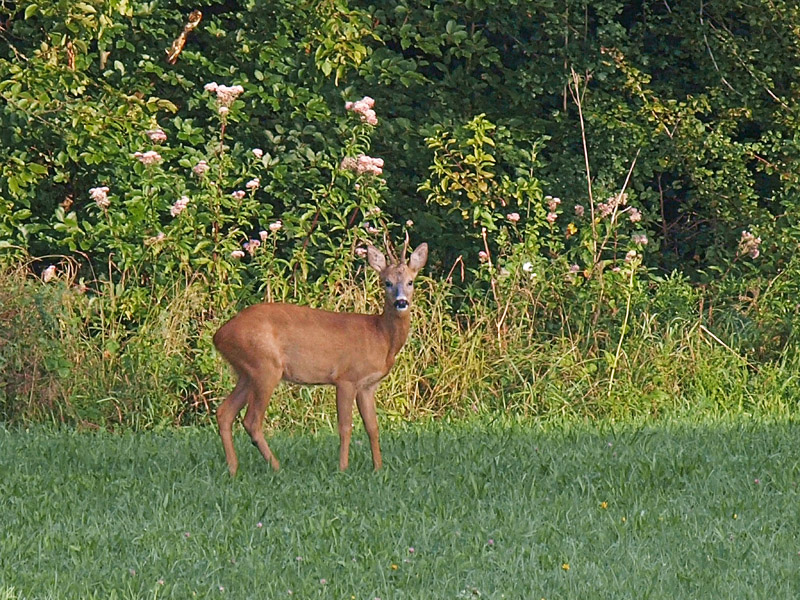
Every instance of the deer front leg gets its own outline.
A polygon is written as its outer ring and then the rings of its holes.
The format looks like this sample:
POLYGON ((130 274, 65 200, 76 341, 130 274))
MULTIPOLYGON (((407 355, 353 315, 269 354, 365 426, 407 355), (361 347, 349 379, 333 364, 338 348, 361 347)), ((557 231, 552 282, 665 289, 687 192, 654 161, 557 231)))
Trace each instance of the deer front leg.
POLYGON ((382 459, 379 441, 379 430, 378 426, 374 395, 378 384, 376 384, 357 392, 356 397, 357 405, 365 427, 370 443, 374 469, 379 470, 382 466, 382 459))
POLYGON ((349 450, 352 428, 352 411, 355 392, 355 388, 352 384, 346 383, 341 383, 336 385, 336 394, 338 425, 338 429, 340 440, 339 465, 340 472, 348 469, 349 459, 349 450))

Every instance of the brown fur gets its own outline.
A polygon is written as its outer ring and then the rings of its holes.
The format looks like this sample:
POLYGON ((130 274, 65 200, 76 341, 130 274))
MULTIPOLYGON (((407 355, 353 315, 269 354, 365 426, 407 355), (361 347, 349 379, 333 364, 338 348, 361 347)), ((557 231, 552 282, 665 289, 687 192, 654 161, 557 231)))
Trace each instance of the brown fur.
POLYGON ((214 345, 239 375, 236 387, 217 410, 218 425, 230 473, 236 474, 238 463, 232 440, 232 425, 238 413, 247 405, 244 425, 253 443, 276 471, 280 467, 264 437, 262 429, 264 415, 274 388, 282 380, 303 384, 328 384, 336 386, 338 425, 340 440, 339 468, 343 470, 348 467, 353 401, 357 404, 370 440, 374 469, 382 467, 374 393, 380 380, 388 374, 408 335, 410 323, 410 302, 413 290, 410 284, 427 259, 427 244, 422 244, 413 253, 408 264, 402 263, 387 266, 384 256, 374 247, 368 247, 369 262, 387 286, 384 312, 379 315, 336 313, 291 304, 265 303, 246 308, 221 327, 214 336, 214 345), (399 310, 396 303, 409 302, 405 310, 399 310))

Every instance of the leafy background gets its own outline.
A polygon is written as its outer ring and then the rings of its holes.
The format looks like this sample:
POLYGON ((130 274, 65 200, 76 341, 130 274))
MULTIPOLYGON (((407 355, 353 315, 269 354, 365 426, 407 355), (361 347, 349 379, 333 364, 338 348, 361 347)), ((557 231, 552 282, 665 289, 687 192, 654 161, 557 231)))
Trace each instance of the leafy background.
MULTIPOLYGON (((798 65, 800 10, 791 2, 492 2, 153 2, 4 2, 0 7, 0 245, 3 255, 0 403, 5 420, 53 418, 100 426, 148 426, 208 419, 209 410, 232 382, 210 348, 210 334, 238 308, 267 297, 344 310, 375 310, 378 305, 357 252, 366 243, 429 241, 433 252, 413 339, 384 388, 386 413, 399 418, 499 410, 538 415, 661 414, 700 406, 710 410, 766 402, 779 411, 792 409, 797 318, 798 65), (341 159, 363 153, 386 161, 380 177, 344 172, 341 159), (164 56, 195 8, 204 14, 174 66, 164 56), (204 86, 211 81, 244 88, 225 116, 204 86), (367 95, 375 99, 378 126, 367 125, 343 105, 367 95), (109 209, 96 205, 88 190, 108 186, 109 209), (133 156, 156 149, 164 160, 148 168, 133 156), (185 212, 173 218, 169 209, 183 195, 191 200, 185 212), (251 238, 262 242, 256 252, 234 257, 251 238), (230 195, 255 177, 260 182, 240 199, 230 195), (153 145, 146 131, 163 129, 168 141, 153 145), (191 172, 200 159, 212 165, 205 178, 191 172), (761 241, 755 251, 742 243, 744 230, 761 241), (42 282, 48 267, 55 267, 55 278, 42 282)), ((270 414, 275 426, 285 421, 326 422, 325 391, 311 390, 281 398, 287 408, 270 414)))

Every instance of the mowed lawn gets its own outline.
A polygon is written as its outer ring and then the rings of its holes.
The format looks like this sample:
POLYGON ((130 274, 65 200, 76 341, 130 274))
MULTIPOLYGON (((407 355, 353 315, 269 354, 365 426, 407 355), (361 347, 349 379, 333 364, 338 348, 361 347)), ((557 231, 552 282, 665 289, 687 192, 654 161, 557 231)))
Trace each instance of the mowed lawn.
POLYGON ((549 428, 481 423, 407 426, 383 433, 384 471, 373 473, 364 431, 356 430, 348 473, 337 473, 338 438, 331 433, 316 435, 276 433, 270 442, 284 468, 273 474, 239 428, 235 437, 241 462, 238 478, 228 477, 217 434, 212 428, 115 435, 61 431, 0 429, 0 598, 330 598, 334 599, 457 598, 671 598, 800 598, 800 424, 741 421, 734 423, 571 426, 549 428))

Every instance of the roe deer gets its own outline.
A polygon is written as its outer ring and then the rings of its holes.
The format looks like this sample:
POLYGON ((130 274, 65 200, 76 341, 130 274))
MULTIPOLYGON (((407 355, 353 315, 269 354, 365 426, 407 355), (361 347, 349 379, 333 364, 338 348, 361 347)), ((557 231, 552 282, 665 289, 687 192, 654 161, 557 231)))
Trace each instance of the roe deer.
POLYGON ((379 381, 388 374, 408 336, 410 324, 410 304, 413 292, 413 280, 427 260, 428 248, 424 243, 415 249, 406 264, 404 247, 401 259, 388 265, 384 255, 372 245, 367 248, 368 264, 378 272, 385 287, 385 303, 383 313, 378 315, 338 313, 283 303, 262 303, 244 309, 219 329, 213 339, 215 347, 233 367, 238 377, 235 389, 221 404, 216 412, 220 434, 230 474, 235 476, 238 466, 232 435, 232 425, 237 415, 246 404, 244 426, 254 444, 276 471, 280 464, 269 448, 262 431, 263 420, 273 390, 281 380, 304 384, 329 384, 335 386, 340 443, 339 469, 348 468, 353 406, 355 400, 369 438, 374 469, 380 469, 382 465, 374 395, 379 381))

